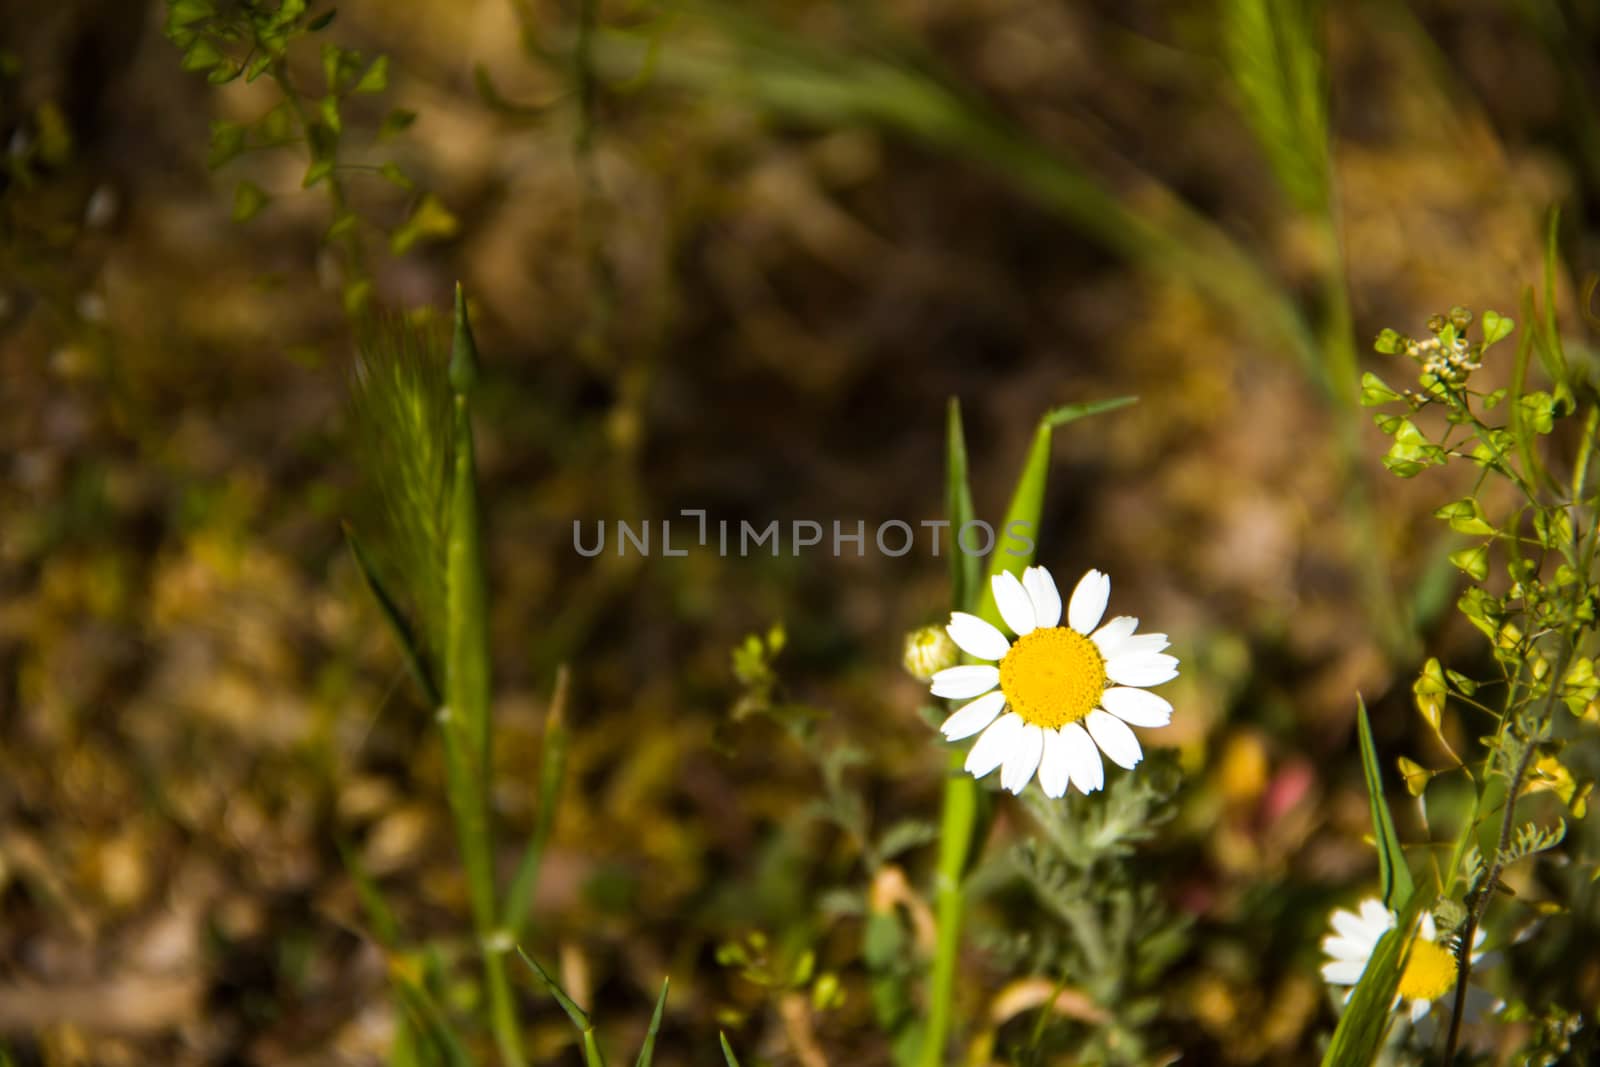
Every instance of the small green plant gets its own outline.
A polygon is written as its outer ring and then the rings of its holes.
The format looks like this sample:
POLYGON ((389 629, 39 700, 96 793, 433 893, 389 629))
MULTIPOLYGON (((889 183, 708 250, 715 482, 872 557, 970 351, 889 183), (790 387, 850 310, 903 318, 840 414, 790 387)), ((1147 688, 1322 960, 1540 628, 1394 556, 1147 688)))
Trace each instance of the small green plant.
MULTIPOLYGON (((1409 793, 1435 799, 1425 808, 1433 835, 1443 830, 1454 841, 1420 873, 1411 870, 1383 803, 1375 752, 1363 708, 1360 725, 1383 873, 1384 905, 1401 916, 1362 976, 1325 1063, 1367 1062, 1385 1036, 1397 988, 1422 1015, 1435 997, 1449 1015, 1439 1039, 1447 1064, 1460 1045, 1479 946, 1505 896, 1503 878, 1510 866, 1560 847, 1569 821, 1585 817, 1588 785, 1578 783, 1593 757, 1599 688, 1593 660, 1600 587, 1596 566, 1600 493, 1590 472, 1600 426, 1600 402, 1564 353, 1548 290, 1542 316, 1531 293, 1523 305, 1525 329, 1512 357, 1508 385, 1481 385, 1499 345, 1512 337, 1517 325, 1506 315, 1457 308, 1431 319, 1422 339, 1383 330, 1375 349, 1413 363, 1416 385, 1396 389, 1372 372, 1363 377, 1362 403, 1391 410, 1376 419, 1392 443, 1382 462, 1397 477, 1414 478, 1433 468, 1468 463, 1476 472, 1471 493, 1435 512, 1452 533, 1448 559, 1469 581, 1457 609, 1484 639, 1490 672, 1448 669, 1436 657, 1426 660, 1412 689, 1415 707, 1449 760, 1442 768, 1404 757, 1398 763, 1409 793), (1452 955, 1448 965, 1427 963, 1447 979, 1415 982, 1433 938, 1414 933, 1420 915, 1452 955), (1470 798, 1456 815, 1451 782, 1470 785, 1470 798), (1477 746, 1463 750, 1449 740, 1459 730, 1477 738, 1477 746), (1532 386, 1536 365, 1547 387, 1532 386), (1571 419, 1573 432, 1556 433, 1571 419)), ((1545 1046, 1563 1026, 1554 1023, 1532 1039, 1545 1046)))
MULTIPOLYGON (((368 244, 362 227, 376 228, 393 254, 403 254, 421 241, 452 236, 458 227, 455 217, 434 194, 419 189, 416 181, 395 158, 385 158, 380 146, 413 124, 416 113, 401 108, 389 109, 378 124, 374 143, 354 150, 347 112, 355 98, 381 95, 389 88, 390 62, 388 55, 366 56, 327 37, 337 10, 299 0, 221 2, 217 0, 168 0, 165 34, 183 52, 182 67, 217 85, 267 78, 278 89, 279 101, 250 121, 212 120, 207 164, 213 171, 249 153, 288 148, 305 154, 302 189, 325 188, 332 214, 323 239, 342 256, 344 306, 353 315, 368 309, 373 294, 368 244), (354 175, 371 175, 404 192, 408 204, 398 221, 360 213, 348 185, 354 175), (321 36, 319 89, 308 89, 301 46, 321 36)), ((232 215, 236 222, 248 222, 268 206, 275 195, 245 176, 235 182, 232 215)))

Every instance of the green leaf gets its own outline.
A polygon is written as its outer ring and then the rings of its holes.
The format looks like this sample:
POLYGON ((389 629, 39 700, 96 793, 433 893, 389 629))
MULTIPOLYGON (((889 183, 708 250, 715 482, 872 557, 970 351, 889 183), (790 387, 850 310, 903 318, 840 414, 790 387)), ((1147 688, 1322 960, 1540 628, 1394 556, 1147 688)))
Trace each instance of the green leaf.
POLYGON ((436 1053, 424 1062, 442 1063, 448 1067, 474 1067, 474 1061, 444 1012, 428 993, 425 985, 400 978, 395 981, 394 987, 406 1011, 407 1017, 412 1020, 423 1037, 429 1041, 436 1053))
POLYGON ((388 161, 381 165, 379 172, 381 177, 400 188, 409 191, 413 189, 415 184, 412 180, 395 161, 388 161))
POLYGON ((433 193, 426 193, 410 216, 391 236, 391 249, 395 255, 403 254, 420 241, 452 237, 459 228, 458 220, 433 193))
POLYGON ((245 146, 245 128, 240 124, 224 120, 212 120, 210 127, 210 140, 207 161, 208 168, 214 170, 220 167, 241 153, 245 146))
POLYGON ((1477 581, 1485 580, 1488 573, 1488 550, 1486 545, 1477 545, 1452 552, 1449 556, 1450 562, 1477 581))
POLYGON ((740 1067, 739 1062, 734 1053, 726 1037, 725 1032, 719 1032, 721 1047, 727 1067, 740 1067))
POLYGON ((430 706, 437 707, 441 701, 439 690, 426 666, 410 627, 395 601, 380 581, 369 557, 363 548, 352 527, 346 522, 344 529, 346 539, 365 584, 377 603, 383 616, 399 646, 408 669, 430 706))
POLYGON ((167 23, 169 29, 191 25, 211 17, 216 13, 211 0, 171 0, 168 6, 167 23))
POLYGON ((520 936, 526 923, 536 887, 546 845, 552 831, 564 782, 569 736, 566 721, 570 674, 564 665, 558 669, 555 686, 545 724, 538 780, 538 805, 535 826, 514 874, 506 899, 504 924, 514 937, 520 936))
POLYGON ((1379 765, 1364 700, 1358 695, 1358 731, 1364 775, 1371 809, 1379 861, 1380 880, 1384 904, 1392 910, 1405 907, 1414 894, 1414 884, 1384 796, 1379 765))
POLYGON ((953 397, 948 402, 946 464, 946 513, 949 523, 949 543, 952 599, 958 610, 969 610, 978 581, 979 567, 978 556, 962 551, 958 539, 961 529, 974 520, 974 510, 970 488, 967 455, 959 401, 953 397))
POLYGON ((1374 350, 1382 354, 1393 354, 1398 351, 1401 339, 1399 334, 1391 328, 1384 328, 1374 341, 1374 350))
POLYGON ((330 242, 337 240, 354 230, 359 220, 355 213, 346 208, 337 212, 324 236, 324 240, 330 242))
POLYGON ((334 22, 337 14, 337 9, 333 8, 311 20, 306 26, 307 32, 317 32, 326 28, 334 22))
POLYGON ((475 774, 488 773, 490 682, 486 579, 480 531, 473 437, 468 397, 459 384, 455 366, 464 358, 463 335, 470 349, 470 329, 458 287, 456 334, 449 375, 454 392, 453 451, 454 468, 450 488, 446 546, 445 697, 456 726, 463 731, 475 774))
POLYGON ((663 1013, 664 1005, 667 997, 670 979, 664 979, 639 1055, 634 1067, 651 1067, 656 1039, 663 1013))
POLYGON ((382 121, 377 136, 380 141, 387 140, 407 130, 416 120, 417 116, 415 112, 407 109, 394 109, 388 113, 382 121))
POLYGON ((196 37, 186 50, 180 67, 187 72, 208 71, 224 61, 226 57, 207 37, 196 37))
POLYGON ((1483 314, 1481 322, 1484 343, 1486 347, 1506 338, 1512 333, 1515 327, 1515 323, 1513 319, 1507 316, 1503 316, 1492 310, 1486 310, 1483 314))
POLYGON ((1498 532, 1487 522, 1481 505, 1475 497, 1467 497, 1436 510, 1435 516, 1448 522, 1451 528, 1457 532, 1473 536, 1493 536, 1498 532))
POLYGON ((1371 372, 1365 372, 1362 378, 1362 393, 1360 402, 1362 406, 1371 407, 1378 406, 1402 399, 1402 395, 1389 387, 1377 376, 1371 372))
POLYGON ((243 180, 236 184, 232 210, 232 220, 237 223, 242 223, 254 218, 269 201, 268 197, 258 186, 247 180, 243 180))
POLYGON ((311 154, 311 161, 302 182, 302 188, 310 188, 333 173, 336 163, 338 138, 335 130, 320 122, 313 122, 307 129, 308 146, 311 154))
POLYGON ((355 851, 341 835, 335 842, 342 861, 355 886, 357 897, 367 917, 373 936, 380 946, 393 952, 400 940, 400 928, 393 911, 355 851))
POLYGON ((517 951, 559 1004, 582 1035, 586 1067, 604 1067, 604 1061, 599 1049, 590 1016, 581 1009, 540 965, 519 947, 517 951))
POLYGON ((592 1026, 591 1019, 545 970, 538 962, 519 947, 516 951, 558 1003, 574 1025, 580 1032, 589 1030, 592 1026))
POLYGON ((388 72, 389 60, 387 55, 379 55, 371 64, 353 87, 353 92, 362 93, 378 93, 384 91, 388 85, 388 72))
POLYGON ((321 99, 319 103, 319 114, 323 124, 336 135, 342 132, 342 121, 339 98, 335 95, 329 94, 321 99))
POLYGON ((247 83, 253 83, 270 68, 274 58, 271 54, 264 53, 252 59, 244 68, 245 79, 247 83))
POLYGON ((996 531, 996 547, 984 580, 978 590, 973 613, 994 625, 1003 626, 993 595, 992 578, 1005 571, 1018 574, 1033 563, 1037 552, 1037 542, 1052 444, 1052 430, 1080 419, 1135 403, 1136 398, 1123 397, 1104 401, 1058 407, 1046 413, 1039 423, 1004 519, 996 531), (1005 547, 1014 541, 1027 541, 1026 546, 1016 549, 1005 547))
POLYGON ((1345 1007, 1333 1037, 1322 1059, 1322 1067, 1366 1067, 1376 1059, 1392 1021, 1394 1003, 1417 923, 1425 907, 1431 905, 1432 890, 1416 894, 1400 911, 1398 923, 1380 939, 1345 1007))

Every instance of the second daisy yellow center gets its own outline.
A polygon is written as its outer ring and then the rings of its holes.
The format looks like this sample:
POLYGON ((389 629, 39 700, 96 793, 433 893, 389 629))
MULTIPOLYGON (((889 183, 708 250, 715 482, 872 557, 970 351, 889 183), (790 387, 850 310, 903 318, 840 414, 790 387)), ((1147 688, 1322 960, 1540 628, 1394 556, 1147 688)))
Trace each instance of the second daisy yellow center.
POLYGON ((1400 995, 1408 1000, 1433 1001, 1448 991, 1455 985, 1457 970, 1455 958, 1447 949, 1437 943, 1418 938, 1413 944, 1398 989, 1400 995))
POLYGON ((1048 729, 1054 729, 1083 718, 1097 706, 1106 684, 1105 662, 1098 649, 1088 638, 1066 627, 1035 629, 1019 638, 1000 662, 1000 686, 1012 710, 1028 723, 1048 729))

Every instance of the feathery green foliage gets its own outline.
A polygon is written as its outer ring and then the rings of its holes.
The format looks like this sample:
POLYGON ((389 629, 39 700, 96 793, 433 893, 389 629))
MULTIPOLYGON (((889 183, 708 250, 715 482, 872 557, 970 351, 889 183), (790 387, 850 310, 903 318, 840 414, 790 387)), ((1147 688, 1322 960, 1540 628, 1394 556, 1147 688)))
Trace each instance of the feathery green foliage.
POLYGON ((454 458, 452 397, 447 375, 447 357, 438 331, 413 319, 393 317, 367 320, 360 331, 351 380, 351 392, 358 458, 379 499, 381 526, 370 539, 351 540, 364 574, 370 577, 392 624, 405 622, 393 593, 398 590, 419 624, 403 629, 407 635, 419 628, 423 636, 422 674, 436 682, 445 648, 444 629, 446 588, 444 570, 454 458), (365 550, 369 544, 378 552, 375 560, 365 550))

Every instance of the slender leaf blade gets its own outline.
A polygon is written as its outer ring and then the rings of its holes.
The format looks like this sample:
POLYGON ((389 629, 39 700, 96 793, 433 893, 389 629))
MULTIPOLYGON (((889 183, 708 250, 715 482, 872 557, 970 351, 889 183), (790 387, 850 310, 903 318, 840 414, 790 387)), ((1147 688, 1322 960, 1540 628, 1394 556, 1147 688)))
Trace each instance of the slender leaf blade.
POLYGON ((1374 834, 1378 852, 1383 901, 1391 910, 1403 909, 1414 894, 1414 883, 1390 815, 1382 784, 1381 774, 1364 699, 1358 696, 1358 731, 1364 776, 1374 823, 1374 834))
POLYGON ((974 509, 970 486, 967 454, 959 400, 953 397, 949 400, 947 420, 946 509, 949 524, 952 601, 959 610, 968 610, 978 583, 979 569, 978 557, 961 549, 959 538, 961 530, 974 520, 974 509))
POLYGON ((727 1067, 740 1067, 739 1062, 732 1049, 727 1039, 725 1032, 719 1032, 721 1047, 727 1067))
POLYGON ((431 706, 437 707, 440 701, 439 689, 427 667, 425 660, 409 625, 395 600, 382 583, 370 557, 355 534, 353 527, 346 523, 344 527, 345 536, 365 585, 377 603, 384 618, 400 649, 408 670, 431 706))
POLYGON ((651 1067, 656 1040, 661 1021, 671 979, 665 977, 639 1054, 634 1067, 651 1067))
POLYGON ((552 830, 565 776, 566 756, 570 735, 566 725, 566 709, 570 680, 569 670, 563 664, 557 671, 555 688, 545 726, 538 783, 538 805, 535 826, 514 875, 505 904, 505 925, 514 938, 520 936, 528 919, 545 848, 552 830))
POLYGON ((590 1018, 545 970, 534 958, 518 947, 517 952, 562 1008, 577 1029, 587 1032, 592 1026, 590 1018))

